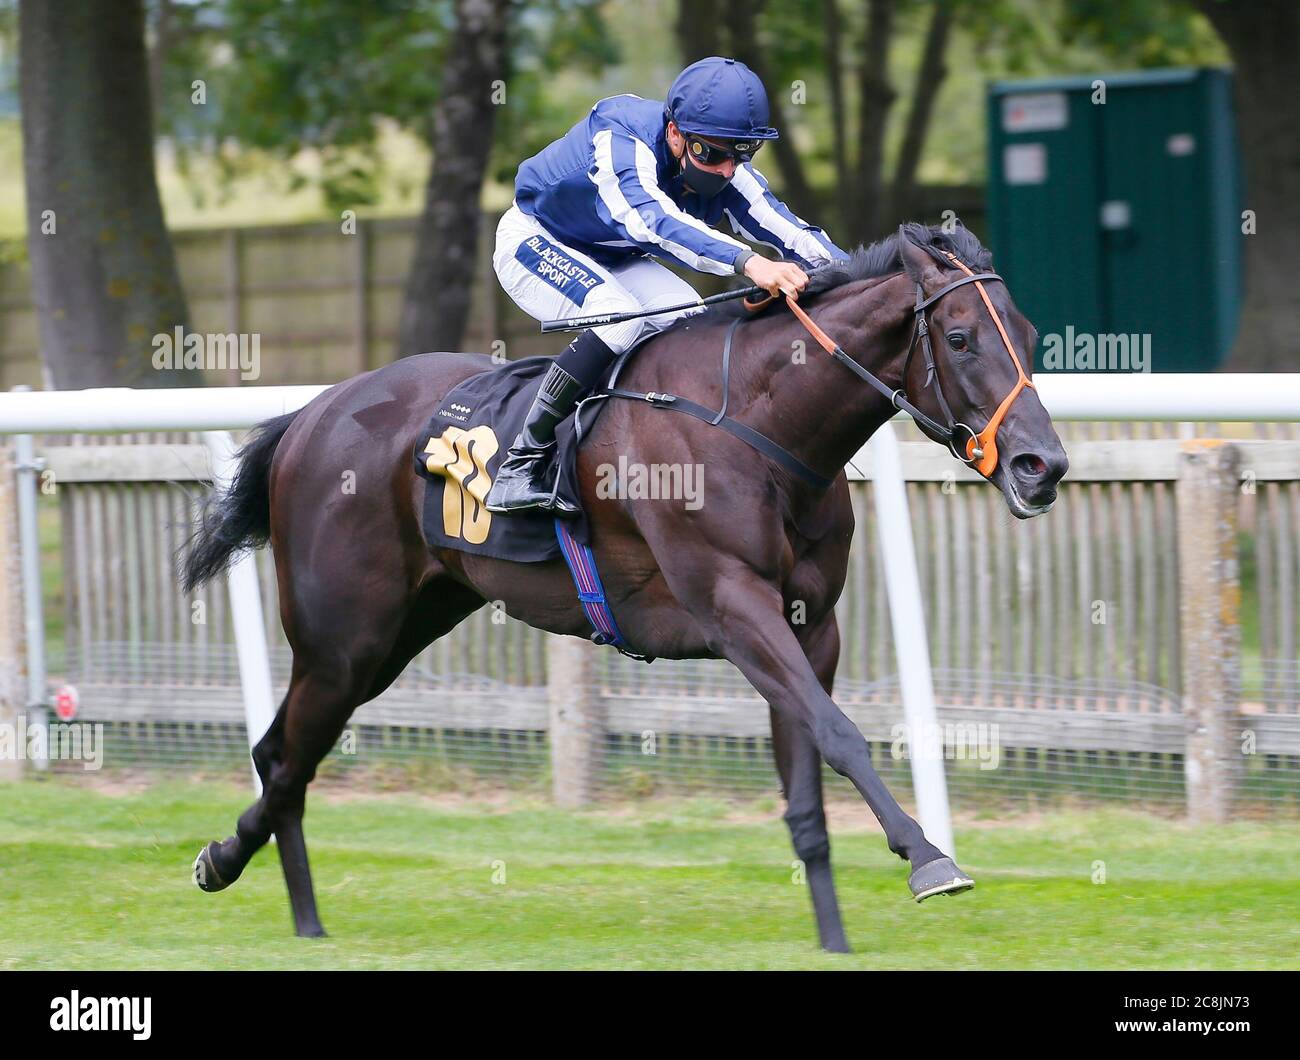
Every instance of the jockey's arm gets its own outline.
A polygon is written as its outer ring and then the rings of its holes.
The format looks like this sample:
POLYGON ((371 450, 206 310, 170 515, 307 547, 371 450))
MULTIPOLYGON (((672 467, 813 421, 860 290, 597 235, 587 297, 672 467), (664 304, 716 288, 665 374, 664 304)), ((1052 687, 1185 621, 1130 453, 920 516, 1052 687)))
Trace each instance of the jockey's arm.
POLYGON ((685 213, 658 187, 655 157, 650 147, 634 137, 604 130, 594 137, 594 161, 588 175, 598 190, 597 209, 603 221, 621 236, 651 254, 697 271, 720 275, 741 274, 753 252, 747 245, 718 231, 706 223, 685 213))
POLYGON ((800 218, 769 191, 766 179, 747 163, 737 167, 732 180, 719 197, 722 201, 724 215, 730 220, 733 230, 751 242, 767 244, 777 251, 783 260, 795 262, 805 269, 811 269, 835 259, 845 259, 850 256, 830 240, 823 231, 800 218))

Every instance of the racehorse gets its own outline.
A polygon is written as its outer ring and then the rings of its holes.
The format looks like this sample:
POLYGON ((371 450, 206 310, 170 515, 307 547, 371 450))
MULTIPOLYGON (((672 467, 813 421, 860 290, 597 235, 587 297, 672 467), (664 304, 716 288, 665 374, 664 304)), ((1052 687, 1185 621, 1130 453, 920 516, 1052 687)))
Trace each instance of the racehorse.
MULTIPOLYGON (((909 883, 916 898, 974 885, 899 806, 872 767, 868 742, 831 698, 840 645, 834 607, 844 585, 854 522, 844 465, 901 406, 912 412, 924 432, 985 475, 1019 519, 1047 512, 1067 466, 1065 452, 1028 376, 1038 336, 991 267, 991 255, 968 230, 906 225, 896 234, 814 273, 795 315, 778 303, 735 326, 735 305, 686 317, 642 347, 622 373, 621 387, 692 396, 765 436, 831 483, 813 485, 736 436, 689 416, 671 416, 648 401, 611 400, 578 451, 578 479, 606 594, 628 643, 658 658, 723 658, 733 663, 769 705, 775 760, 788 804, 784 816, 806 873, 822 947, 848 951, 833 882, 821 784, 821 761, 852 781, 881 824, 890 849, 913 866, 909 883), (707 502, 692 511, 682 501, 597 498, 598 468, 620 463, 708 466, 707 502), (725 339, 732 340, 726 394, 716 359, 725 339), (809 330, 833 355, 807 351, 809 330)), ((242 450, 238 474, 201 514, 182 575, 186 592, 220 572, 238 551, 270 541, 276 564, 282 623, 294 656, 290 684, 273 722, 252 753, 264 792, 239 818, 235 835, 204 847, 195 863, 195 881, 208 892, 228 887, 274 833, 299 936, 322 936, 302 826, 306 788, 356 708, 382 693, 417 654, 491 599, 512 616, 550 633, 586 637, 591 630, 563 560, 523 564, 428 547, 420 530, 423 484, 412 471, 412 443, 441 398, 461 380, 493 367, 485 355, 428 354, 409 357, 337 384, 298 411, 261 423, 242 450), (355 493, 339 488, 348 470, 355 472, 355 493)))

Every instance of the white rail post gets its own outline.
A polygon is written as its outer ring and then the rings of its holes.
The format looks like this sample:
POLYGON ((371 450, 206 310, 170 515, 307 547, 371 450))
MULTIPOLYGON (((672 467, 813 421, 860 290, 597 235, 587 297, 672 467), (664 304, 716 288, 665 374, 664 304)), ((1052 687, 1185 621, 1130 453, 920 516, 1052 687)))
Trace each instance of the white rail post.
POLYGON ((908 746, 919 820, 927 838, 947 855, 956 858, 943 760, 943 743, 933 735, 938 731, 930 660, 915 549, 899 447, 892 423, 885 423, 869 442, 873 465, 873 500, 878 520, 884 572, 908 736, 908 746))
POLYGON ((0 781, 20 779, 26 763, 26 736, 23 723, 25 712, 25 665, 23 653, 23 631, 17 503, 17 476, 12 444, 0 445, 0 734, 7 736, 12 754, 0 747, 0 781))
POLYGON ((15 454, 17 473, 17 491, 26 673, 26 723, 29 731, 38 729, 44 735, 42 752, 32 755, 32 766, 39 771, 47 770, 49 763, 49 695, 46 664, 39 533, 37 480, 42 466, 35 456, 33 437, 27 433, 15 437, 15 454))
MULTIPOLYGON (((227 571, 227 579, 250 751, 273 722, 275 711, 267 640, 255 559, 250 551, 235 558, 227 571)), ((214 489, 226 489, 232 482, 238 467, 233 439, 228 431, 203 431, 202 436, 211 453, 214 489)), ((261 780, 253 767, 254 788, 260 797, 261 780)))

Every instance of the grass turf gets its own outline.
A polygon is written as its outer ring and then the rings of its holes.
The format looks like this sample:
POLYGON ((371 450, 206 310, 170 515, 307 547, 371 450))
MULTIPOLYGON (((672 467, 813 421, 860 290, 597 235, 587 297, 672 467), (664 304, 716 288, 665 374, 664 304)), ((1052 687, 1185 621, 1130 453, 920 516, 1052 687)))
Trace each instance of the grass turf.
POLYGON ((449 968, 968 969, 1295 968, 1300 950, 1300 830, 1291 822, 1199 827, 1117 810, 1068 812, 957 827, 958 860, 979 882, 975 892, 916 905, 907 899, 906 869, 857 810, 832 812, 832 838, 840 897, 853 956, 827 955, 816 947, 806 889, 795 882, 789 841, 774 804, 738 808, 705 799, 565 813, 540 802, 455 803, 408 796, 343 796, 316 791, 309 799, 306 828, 326 940, 293 938, 286 894, 274 848, 260 852, 236 886, 215 896, 200 893, 189 880, 189 866, 202 843, 228 834, 249 793, 228 784, 165 784, 123 793, 57 779, 0 785, 0 968, 110 969, 449 968))

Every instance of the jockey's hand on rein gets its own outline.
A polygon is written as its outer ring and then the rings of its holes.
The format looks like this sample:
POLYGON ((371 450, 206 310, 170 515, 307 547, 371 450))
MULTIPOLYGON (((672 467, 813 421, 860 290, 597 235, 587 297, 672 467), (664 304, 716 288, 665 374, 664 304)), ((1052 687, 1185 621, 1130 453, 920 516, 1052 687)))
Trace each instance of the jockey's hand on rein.
POLYGON ((754 254, 745 264, 744 269, 745 274, 756 285, 766 290, 773 296, 781 294, 797 294, 803 291, 808 282, 808 275, 797 264, 770 260, 754 254))

